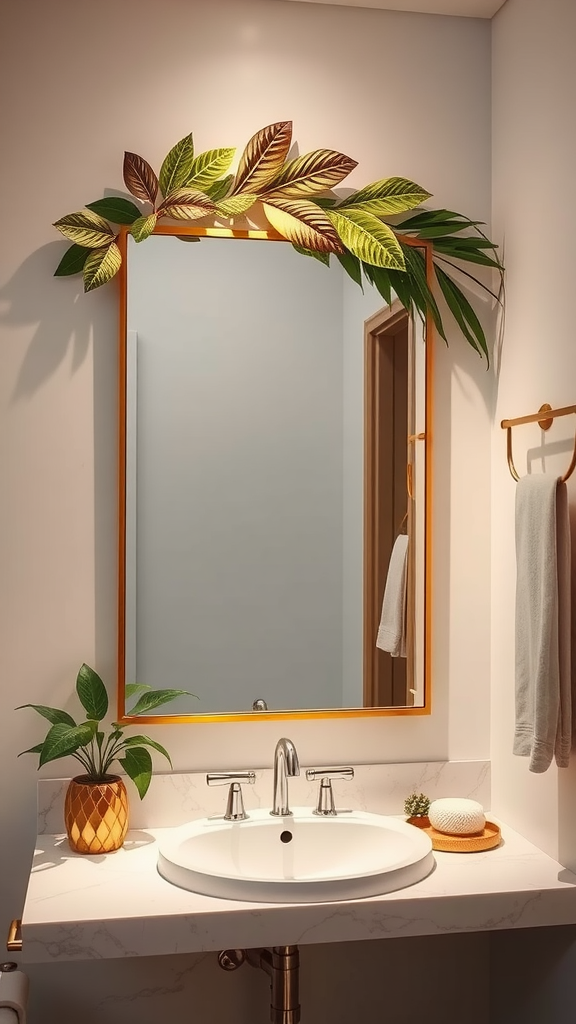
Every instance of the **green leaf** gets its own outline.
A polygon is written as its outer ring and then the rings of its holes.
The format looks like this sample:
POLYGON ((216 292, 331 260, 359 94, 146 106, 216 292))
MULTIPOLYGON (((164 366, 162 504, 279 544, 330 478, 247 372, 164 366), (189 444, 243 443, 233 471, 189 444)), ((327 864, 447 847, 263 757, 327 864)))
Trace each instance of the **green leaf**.
POLYGON ((149 746, 163 754, 166 758, 172 767, 171 759, 166 749, 162 745, 148 737, 143 735, 130 736, 130 737, 123 741, 123 748, 129 748, 135 746, 149 746))
POLYGON ((53 725, 45 739, 39 761, 39 767, 49 762, 73 753, 90 742, 93 736, 93 728, 88 722, 74 727, 61 723, 53 725))
POLYGON ((158 217, 156 212, 148 215, 140 217, 131 225, 130 232, 137 243, 138 243, 147 238, 154 230, 158 217))
POLYGON ((311 196, 309 200, 324 209, 329 209, 334 208, 337 204, 337 199, 334 197, 323 197, 311 196))
POLYGON ((139 715, 146 714, 155 708, 172 701, 178 697, 183 695, 198 696, 187 691, 176 689, 163 689, 161 690, 153 690, 142 695, 135 705, 131 710, 131 715, 139 715))
MULTIPOLYGON (((499 296, 483 282, 460 265, 455 265, 443 255, 435 254, 437 259, 462 275, 466 276, 493 298, 502 305, 503 304, 501 294, 499 296)), ((503 283, 502 271, 500 275, 501 282, 503 283)))
POLYGON ((113 278, 120 268, 122 260, 120 249, 115 242, 111 242, 106 248, 92 250, 85 264, 83 274, 85 292, 91 291, 103 285, 113 278))
POLYGON ((31 753, 36 754, 41 754, 43 749, 44 743, 40 743, 24 751, 20 752, 17 756, 19 757, 25 754, 31 753))
POLYGON ((441 289, 448 306, 466 339, 475 350, 485 354, 489 365, 489 354, 484 332, 476 314, 466 297, 447 274, 435 265, 435 271, 441 289))
POLYGON ((425 256, 417 249, 408 245, 402 245, 406 263, 407 271, 414 285, 414 292, 418 293, 421 300, 419 307, 424 316, 429 311, 438 332, 442 338, 447 341, 439 309, 434 296, 428 284, 425 267, 425 256))
POLYGON ((326 252, 323 252, 306 248, 293 243, 292 242, 293 247, 299 254, 311 257, 317 260, 327 266, 329 266, 330 260, 330 254, 326 252))
MULTIPOLYGON (((472 225, 464 221, 450 220, 443 223, 439 223, 426 228, 419 229, 417 232, 417 238, 424 240, 430 240, 468 229, 472 225)), ((402 233, 405 233, 406 224, 396 224, 396 229, 402 233)))
POLYGON ((127 199, 120 197, 111 196, 96 201, 87 205, 87 208, 105 218, 115 224, 130 224, 141 215, 141 210, 137 206, 127 199))
POLYGON ((128 698, 132 696, 136 693, 146 691, 151 689, 151 686, 147 684, 130 683, 125 685, 125 697, 128 698))
POLYGON ((396 225, 398 230, 420 230, 442 225, 449 222, 459 223, 462 228, 476 226, 485 223, 480 221, 473 221, 461 214, 444 209, 437 210, 425 210, 402 221, 396 225))
POLYGON ((414 208, 430 197, 430 193, 415 183, 402 177, 390 177, 373 183, 354 193, 339 204, 338 210, 348 210, 352 208, 359 208, 378 217, 393 214, 397 214, 414 208))
POLYGON ((433 243, 434 252, 442 253, 467 262, 473 262, 491 267, 502 271, 503 266, 495 257, 495 251, 496 247, 490 240, 483 237, 455 237, 451 236, 435 239, 433 243), (494 256, 489 256, 484 250, 488 249, 494 251, 494 256))
POLYGON ((176 144, 168 153, 162 164, 159 176, 160 188, 165 199, 173 191, 184 186, 190 175, 194 159, 194 149, 192 132, 176 144))
POLYGON ((361 265, 360 260, 349 251, 345 251, 344 253, 338 253, 337 257, 342 266, 351 279, 363 289, 362 280, 361 265))
POLYGON ((204 192, 207 188, 228 171, 236 152, 235 148, 221 148, 207 151, 194 158, 189 175, 184 183, 184 187, 192 187, 204 192))
POLYGON ((87 718, 92 719, 98 722, 106 716, 108 709, 108 697, 106 689, 99 675, 87 665, 83 664, 79 670, 76 682, 76 690, 81 703, 87 714, 87 718))
POLYGON ((375 287, 388 306, 392 304, 392 290, 390 280, 389 271, 383 268, 379 268, 368 264, 362 264, 363 271, 369 282, 375 287))
POLYGON ((93 250, 74 242, 65 252, 53 276, 68 276, 83 272, 84 265, 89 254, 93 250))
POLYGON ((405 266, 402 250, 392 229, 372 215, 361 210, 351 209, 344 214, 337 210, 325 210, 327 217, 331 220, 344 244, 361 261, 378 266, 403 270, 405 266))
POLYGON ((227 196, 235 176, 231 174, 222 179, 217 181, 210 185, 205 189, 205 193, 212 199, 214 203, 218 203, 227 196))
POLYGON ((16 710, 29 707, 37 711, 40 715, 48 720, 52 724, 63 724, 71 726, 75 726, 76 724, 73 718, 67 712, 47 706, 32 704, 26 704, 17 707, 16 710))
POLYGON ((412 314, 414 302, 410 279, 407 274, 398 271, 390 270, 388 274, 391 286, 400 301, 406 310, 412 314))
POLYGON ((53 224, 63 235, 79 245, 92 249, 99 248, 109 243, 114 237, 114 233, 108 222, 92 211, 87 210, 67 215, 53 224))
POLYGON ((132 780, 136 786, 141 799, 143 798, 147 791, 150 784, 152 773, 152 762, 150 753, 145 748, 141 747, 130 748, 126 750, 124 758, 118 758, 119 763, 122 765, 126 773, 132 780))

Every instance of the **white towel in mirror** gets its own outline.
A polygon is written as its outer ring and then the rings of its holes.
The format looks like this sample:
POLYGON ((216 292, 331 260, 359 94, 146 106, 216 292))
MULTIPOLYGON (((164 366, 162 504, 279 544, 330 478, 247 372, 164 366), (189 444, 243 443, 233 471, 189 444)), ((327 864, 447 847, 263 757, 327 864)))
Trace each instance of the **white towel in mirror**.
POLYGON ((376 644, 378 648, 388 652, 394 657, 406 657, 406 611, 407 587, 408 535, 401 534, 396 538, 391 555, 383 600, 381 618, 377 636, 376 644))

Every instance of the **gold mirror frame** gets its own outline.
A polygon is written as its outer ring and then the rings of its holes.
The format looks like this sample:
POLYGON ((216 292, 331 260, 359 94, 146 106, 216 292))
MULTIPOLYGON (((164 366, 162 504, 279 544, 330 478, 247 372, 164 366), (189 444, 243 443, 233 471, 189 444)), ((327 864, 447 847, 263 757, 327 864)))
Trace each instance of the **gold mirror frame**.
MULTIPOLYGON (((424 704, 418 707, 358 708, 285 711, 264 711, 187 715, 126 715, 125 708, 126 549, 126 475, 127 343, 127 287, 128 279, 127 256, 129 227, 121 227, 117 240, 122 257, 118 278, 120 291, 118 353, 118 620, 117 654, 118 660, 117 721, 124 724, 172 724, 341 718, 362 718, 429 715, 431 711, 431 628, 432 606, 431 598, 432 548, 432 405, 434 326, 430 311, 425 316, 425 438, 421 439, 425 446, 424 624, 424 704)), ((154 229, 154 234, 162 235, 251 239, 286 243, 287 239, 273 230, 256 230, 190 226, 179 224, 159 223, 154 229)), ((403 235, 402 243, 424 251, 426 278, 431 288, 433 279, 432 243, 403 235)))

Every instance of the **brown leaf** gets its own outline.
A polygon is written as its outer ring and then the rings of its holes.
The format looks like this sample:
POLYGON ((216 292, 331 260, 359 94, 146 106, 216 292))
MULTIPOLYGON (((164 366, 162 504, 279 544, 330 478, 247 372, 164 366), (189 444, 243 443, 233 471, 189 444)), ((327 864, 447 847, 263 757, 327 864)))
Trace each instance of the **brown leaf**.
POLYGON ((320 149, 296 158, 285 165, 277 176, 270 184, 269 191, 263 194, 267 203, 278 194, 279 198, 295 197, 319 193, 332 188, 339 183, 357 166, 357 162, 345 155, 336 151, 320 149))
POLYGON ((147 161, 138 155, 130 152, 125 152, 124 156, 123 173, 124 181, 131 194, 140 199, 149 202, 154 205, 158 191, 158 180, 154 171, 147 161))
POLYGON ((190 188, 182 188, 176 190, 166 199, 162 202, 158 209, 158 214, 180 220, 196 220, 216 213, 216 207, 213 201, 201 191, 190 188))
POLYGON ((273 179, 284 163, 290 147, 292 135, 292 122, 286 121, 270 125, 257 132, 249 141, 241 157, 231 193, 232 196, 244 191, 253 195, 261 192, 273 179))
POLYGON ((264 209, 266 216, 274 228, 287 239, 300 247, 322 252, 342 253, 345 249, 334 227, 324 211, 315 204, 305 200, 275 199, 273 205, 266 203, 264 209))

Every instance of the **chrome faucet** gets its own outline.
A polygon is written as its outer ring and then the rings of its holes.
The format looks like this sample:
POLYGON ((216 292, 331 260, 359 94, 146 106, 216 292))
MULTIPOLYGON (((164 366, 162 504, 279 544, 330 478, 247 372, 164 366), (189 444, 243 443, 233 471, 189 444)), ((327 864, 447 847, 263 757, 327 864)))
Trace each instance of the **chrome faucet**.
POLYGON ((278 742, 275 749, 274 760, 273 793, 273 802, 271 814, 277 816, 284 816, 291 815, 288 798, 288 778, 300 775, 300 768, 299 761, 295 746, 290 739, 283 737, 278 742))

